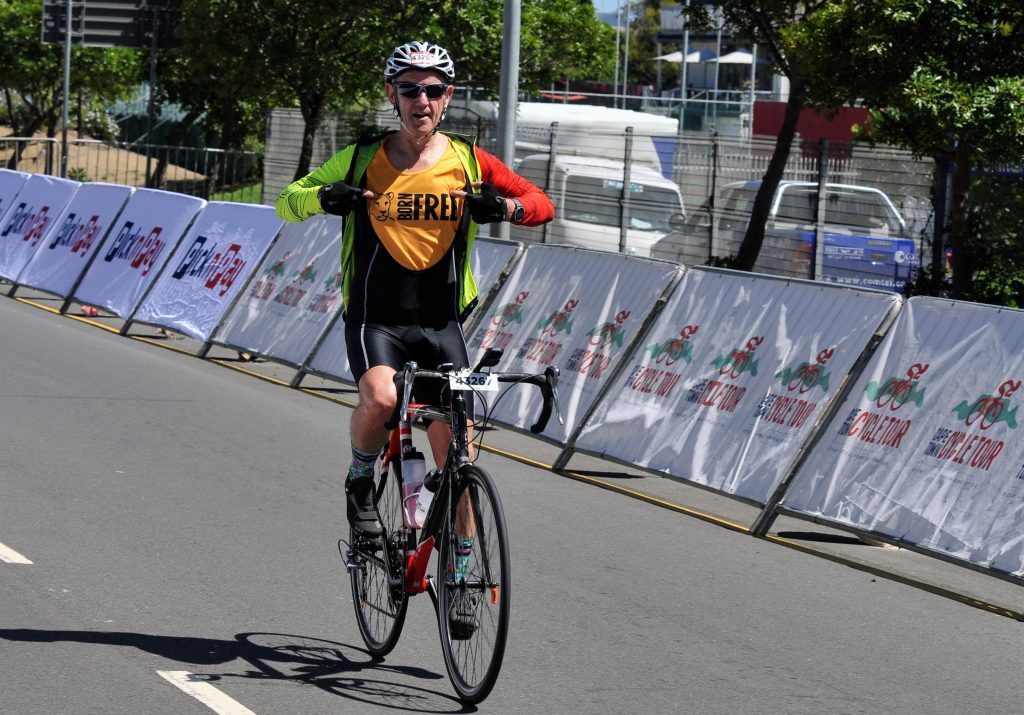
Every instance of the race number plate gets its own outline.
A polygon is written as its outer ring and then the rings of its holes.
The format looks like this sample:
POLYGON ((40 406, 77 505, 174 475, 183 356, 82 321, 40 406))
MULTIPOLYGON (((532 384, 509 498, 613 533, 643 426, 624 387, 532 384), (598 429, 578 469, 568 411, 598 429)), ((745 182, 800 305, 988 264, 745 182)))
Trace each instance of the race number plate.
POLYGON ((452 390, 491 391, 497 391, 500 387, 496 376, 489 373, 475 373, 468 369, 449 373, 449 385, 452 390))

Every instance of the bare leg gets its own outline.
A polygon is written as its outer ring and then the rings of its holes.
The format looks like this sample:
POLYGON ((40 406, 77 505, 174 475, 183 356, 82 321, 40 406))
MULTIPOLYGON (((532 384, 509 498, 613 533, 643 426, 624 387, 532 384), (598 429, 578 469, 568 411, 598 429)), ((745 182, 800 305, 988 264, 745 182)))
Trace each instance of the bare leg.
POLYGON ((359 380, 359 403, 352 417, 350 431, 352 444, 358 449, 369 452, 379 449, 387 443, 389 432, 383 425, 390 417, 397 401, 397 394, 393 379, 396 370, 382 365, 370 368, 359 380))

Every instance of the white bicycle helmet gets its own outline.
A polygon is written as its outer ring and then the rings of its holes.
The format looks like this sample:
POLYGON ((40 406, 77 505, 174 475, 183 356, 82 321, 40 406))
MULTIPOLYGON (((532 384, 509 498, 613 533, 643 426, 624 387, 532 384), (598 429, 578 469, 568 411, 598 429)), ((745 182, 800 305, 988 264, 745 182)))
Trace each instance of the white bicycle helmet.
POLYGON ((429 42, 414 41, 394 48, 393 52, 387 59, 384 74, 386 80, 391 81, 406 70, 417 69, 438 71, 450 80, 455 78, 454 64, 446 49, 429 42))

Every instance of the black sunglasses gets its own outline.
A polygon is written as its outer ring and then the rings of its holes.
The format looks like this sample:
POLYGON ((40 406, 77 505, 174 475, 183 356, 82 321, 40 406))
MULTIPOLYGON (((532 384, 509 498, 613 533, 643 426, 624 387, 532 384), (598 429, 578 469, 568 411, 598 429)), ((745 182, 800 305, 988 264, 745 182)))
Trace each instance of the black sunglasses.
POLYGON ((397 92, 401 95, 408 98, 417 98, 421 92, 425 93, 429 99, 439 99, 444 95, 449 85, 444 83, 419 84, 407 82, 397 82, 395 85, 397 92))

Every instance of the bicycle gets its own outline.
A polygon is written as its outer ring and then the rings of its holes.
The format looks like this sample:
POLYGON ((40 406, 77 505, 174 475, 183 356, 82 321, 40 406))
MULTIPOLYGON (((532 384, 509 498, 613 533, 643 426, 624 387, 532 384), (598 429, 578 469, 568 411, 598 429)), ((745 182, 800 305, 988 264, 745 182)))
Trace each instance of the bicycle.
POLYGON ((430 593, 437 617, 446 670, 459 699, 470 705, 484 700, 494 686, 502 664, 510 617, 511 571, 506 524, 498 492, 490 475, 472 459, 467 394, 499 390, 499 383, 533 384, 541 389, 544 405, 531 433, 542 432, 557 401, 558 367, 550 366, 541 374, 491 372, 501 358, 502 350, 489 349, 474 370, 455 370, 448 364, 436 370, 423 370, 411 361, 395 377, 399 399, 391 419, 386 424, 392 435, 374 465, 376 507, 384 534, 369 539, 350 527, 350 540, 343 554, 350 579, 358 629, 371 656, 383 657, 395 647, 404 625, 409 598, 424 592, 430 593), (418 491, 409 484, 422 457, 413 444, 411 427, 415 420, 448 422, 452 435, 445 466, 426 475, 418 491), (416 379, 442 381, 441 405, 425 405, 410 401, 416 379), (433 550, 439 553, 436 578, 426 574, 433 550))

